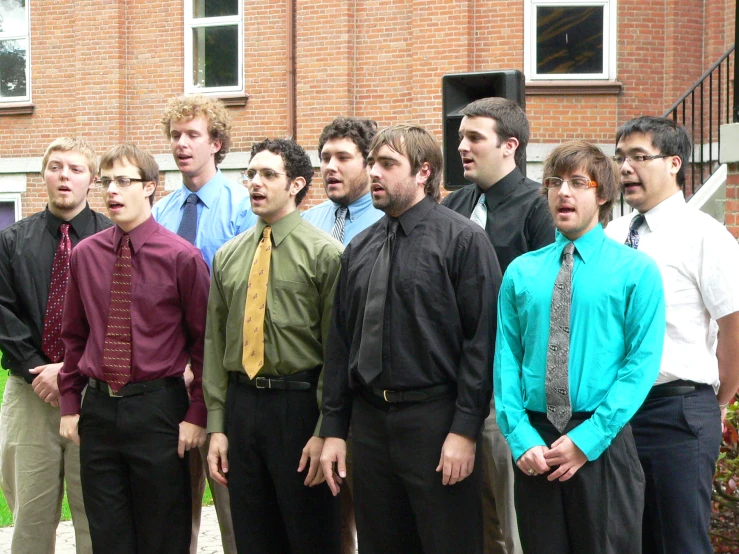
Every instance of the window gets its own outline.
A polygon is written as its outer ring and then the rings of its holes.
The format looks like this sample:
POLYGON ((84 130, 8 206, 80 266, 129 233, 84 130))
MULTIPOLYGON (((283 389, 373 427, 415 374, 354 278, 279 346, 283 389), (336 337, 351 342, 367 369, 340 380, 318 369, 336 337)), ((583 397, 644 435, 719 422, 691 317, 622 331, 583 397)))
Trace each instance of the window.
POLYGON ((557 0, 527 0, 525 4, 525 74, 529 80, 615 80, 616 54, 616 0, 577 1, 557 0))
POLYGON ((30 71, 29 39, 28 9, 26 0, 0 0, 0 102, 30 101, 30 85, 29 81, 30 71))
POLYGON ((185 0, 185 92, 190 93, 204 92, 215 93, 237 93, 243 91, 243 2, 239 0, 185 0))
POLYGON ((14 193, 0 193, 0 231, 17 221, 21 219, 20 200, 20 194, 14 193))

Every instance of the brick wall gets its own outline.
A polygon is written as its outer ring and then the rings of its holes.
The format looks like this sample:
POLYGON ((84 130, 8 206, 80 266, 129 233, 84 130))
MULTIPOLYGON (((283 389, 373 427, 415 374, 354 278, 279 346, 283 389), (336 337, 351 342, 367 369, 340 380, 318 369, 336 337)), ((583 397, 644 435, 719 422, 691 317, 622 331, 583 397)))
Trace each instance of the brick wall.
MULTIPOLYGON (((399 3, 376 0, 314 0, 297 3, 296 83, 297 93, 297 138, 306 149, 315 150, 321 129, 337 114, 373 117, 382 126, 407 120, 424 125, 441 140, 441 77, 447 73, 523 68, 523 0, 407 0, 399 3)), ((39 157, 48 143, 62 134, 79 134, 88 138, 99 152, 127 139, 155 154, 168 154, 168 144, 159 127, 159 117, 167 99, 183 92, 184 38, 183 0, 58 0, 52 7, 40 0, 31 2, 32 93, 35 111, 32 115, 0 115, 0 158, 39 157)), ((564 95, 528 96, 526 105, 532 126, 532 143, 554 143, 578 137, 609 144, 618 125, 639 114, 662 114, 733 41, 734 0, 656 0, 650 3, 618 0, 617 79, 624 85, 619 95, 581 96, 564 95)), ((287 3, 244 0, 244 43, 246 106, 230 108, 234 121, 233 152, 246 152, 254 141, 287 134, 287 3)), ((22 210, 26 216, 42 207, 45 192, 38 174, 29 176, 22 210)), ((325 199, 319 177, 303 205, 311 206, 325 199)))
POLYGON ((725 225, 735 238, 739 239, 739 163, 728 164, 728 172, 726 188, 725 219, 725 225))

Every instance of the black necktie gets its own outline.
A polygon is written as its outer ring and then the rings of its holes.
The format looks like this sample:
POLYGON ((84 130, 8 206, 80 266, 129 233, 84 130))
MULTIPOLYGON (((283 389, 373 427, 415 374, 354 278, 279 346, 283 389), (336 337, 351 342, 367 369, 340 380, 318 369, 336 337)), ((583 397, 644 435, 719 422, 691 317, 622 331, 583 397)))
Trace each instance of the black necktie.
POLYGON ((192 244, 195 243, 197 228, 197 205, 199 198, 195 193, 190 193, 186 200, 181 221, 178 229, 177 234, 192 244))
POLYGON ((369 384, 382 373, 382 356, 383 348, 382 343, 384 320, 384 311, 386 300, 392 255, 398 224, 398 220, 394 220, 389 223, 387 237, 373 266, 370 276, 363 320, 362 339, 360 344, 358 360, 358 371, 365 384, 369 384))

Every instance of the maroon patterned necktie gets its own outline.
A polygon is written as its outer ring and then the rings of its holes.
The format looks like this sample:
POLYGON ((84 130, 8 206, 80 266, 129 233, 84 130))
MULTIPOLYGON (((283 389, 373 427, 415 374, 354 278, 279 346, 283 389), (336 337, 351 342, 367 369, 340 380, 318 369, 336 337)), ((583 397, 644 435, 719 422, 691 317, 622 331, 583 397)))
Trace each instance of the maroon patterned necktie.
POLYGON ((108 319, 103 351, 103 362, 102 366, 103 378, 115 393, 129 381, 131 372, 131 320, 132 278, 132 261, 130 245, 130 236, 124 232, 119 248, 112 279, 108 319))
POLYGON ((61 329, 63 305, 68 280, 70 259, 72 246, 69 235, 69 223, 63 223, 60 227, 61 237, 53 260, 48 300, 47 301, 42 339, 42 350, 52 363, 62 362, 64 355, 64 347, 61 338, 61 329))

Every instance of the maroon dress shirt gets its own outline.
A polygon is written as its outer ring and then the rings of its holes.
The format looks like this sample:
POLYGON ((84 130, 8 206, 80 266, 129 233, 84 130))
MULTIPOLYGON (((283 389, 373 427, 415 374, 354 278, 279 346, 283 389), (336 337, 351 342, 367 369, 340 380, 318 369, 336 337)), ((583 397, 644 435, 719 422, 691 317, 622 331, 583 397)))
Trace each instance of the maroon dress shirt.
MULTIPOLYGON (((202 369, 205 326, 210 277, 207 265, 196 247, 163 227, 151 217, 130 232, 133 270, 131 320, 132 362, 130 383, 134 383, 182 375, 189 360, 195 377, 190 389, 191 403, 184 421, 206 427, 206 410, 202 390, 202 369)), ((63 367, 59 374, 60 403, 61 415, 79 414, 82 390, 90 377, 104 381, 101 366, 110 299, 111 283, 117 250, 123 233, 119 227, 115 226, 82 241, 73 249, 62 326, 62 338, 66 351, 63 367)))

